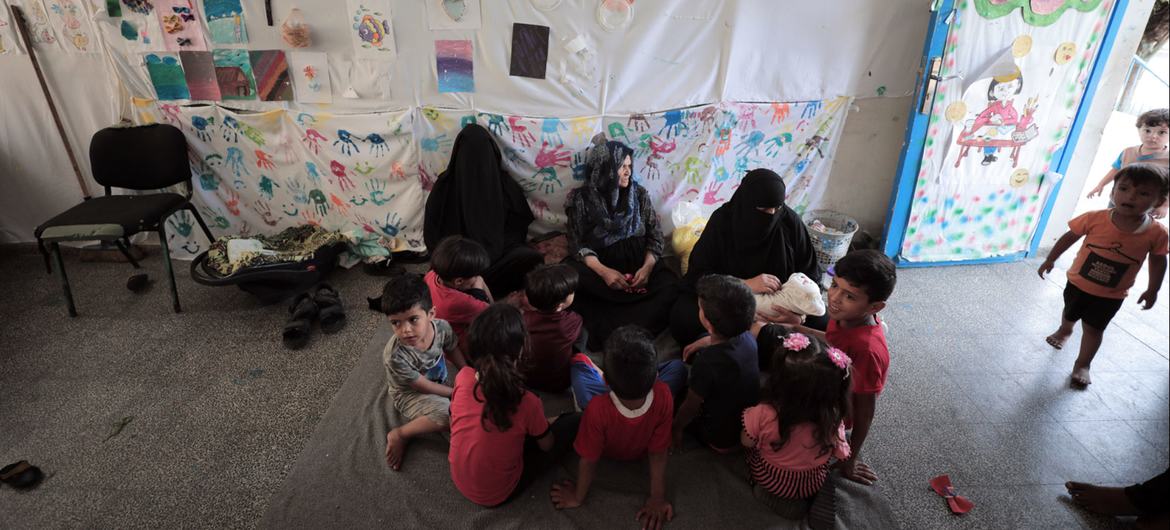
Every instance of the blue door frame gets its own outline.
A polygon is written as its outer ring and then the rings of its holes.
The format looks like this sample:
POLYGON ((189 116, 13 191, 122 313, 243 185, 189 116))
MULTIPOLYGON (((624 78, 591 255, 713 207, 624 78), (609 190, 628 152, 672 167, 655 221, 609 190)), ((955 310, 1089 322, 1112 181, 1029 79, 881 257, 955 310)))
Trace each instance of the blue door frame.
MULTIPOLYGON (((1037 253, 1064 179, 1057 180, 1047 198, 1028 250, 1000 256, 971 260, 936 262, 908 262, 900 256, 910 214, 910 209, 929 124, 929 113, 921 113, 929 73, 929 65, 933 59, 942 57, 952 18, 955 0, 941 0, 932 14, 925 42, 918 83, 909 113, 908 124, 894 186, 887 211, 882 243, 882 250, 902 267, 918 267, 999 263, 1021 260, 1037 253)), ((1114 7, 1086 85, 1085 92, 1079 103, 1074 121, 1066 143, 1054 157, 1056 161, 1050 172, 1064 175, 1070 163, 1109 56, 1130 0, 1117 0, 1114 7)))

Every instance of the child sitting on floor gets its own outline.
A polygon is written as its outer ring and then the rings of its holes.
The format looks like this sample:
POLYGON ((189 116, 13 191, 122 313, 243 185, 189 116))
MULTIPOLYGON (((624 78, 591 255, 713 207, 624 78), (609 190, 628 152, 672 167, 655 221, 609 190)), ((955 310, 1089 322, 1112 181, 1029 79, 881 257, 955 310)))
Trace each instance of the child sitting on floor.
POLYGON ((802 519, 808 511, 811 499, 826 482, 830 457, 841 459, 849 457, 850 449, 845 436, 844 420, 850 405, 850 359, 844 352, 827 346, 821 339, 795 332, 786 334, 772 352, 760 352, 773 358, 771 374, 762 392, 761 403, 743 412, 741 442, 748 450, 747 459, 755 496, 786 519, 802 519))
POLYGON ((431 292, 436 316, 450 323, 460 341, 460 347, 466 350, 466 334, 469 324, 494 300, 481 275, 490 266, 490 259, 485 249, 476 241, 459 236, 451 236, 442 240, 431 254, 431 270, 426 273, 425 280, 431 292))
MULTIPOLYGON (((608 337, 605 346, 604 364, 606 368, 603 382, 608 383, 609 394, 590 401, 584 412, 574 446, 580 458, 577 482, 567 480, 553 486, 550 495, 556 509, 577 507, 584 503, 600 458, 619 460, 635 460, 648 456, 650 473, 650 496, 635 516, 647 528, 658 528, 673 517, 673 508, 665 498, 665 472, 670 444, 674 409, 672 391, 662 379, 664 375, 681 387, 686 369, 678 359, 668 361, 666 369, 657 367, 657 354, 650 333, 638 326, 628 325, 617 329, 608 337)), ((597 370, 590 370, 591 374, 600 379, 597 370)))
POLYGON ((699 309, 699 320, 711 338, 706 345, 683 360, 694 359, 690 377, 690 389, 675 418, 673 430, 674 445, 680 445, 684 428, 691 431, 705 444, 718 452, 729 452, 739 446, 740 416, 744 409, 757 403, 759 394, 759 371, 756 338, 749 332, 755 316, 755 299, 751 291, 741 279, 725 275, 709 275, 700 279, 696 287, 699 309))
POLYGON ((468 365, 457 373, 450 409, 451 437, 449 455, 451 477, 456 487, 466 498, 482 506, 499 506, 514 496, 568 449, 580 417, 575 414, 559 418, 550 428, 539 397, 524 388, 516 363, 527 337, 519 309, 506 304, 492 304, 471 323, 468 334, 468 365))
MULTIPOLYGON (((611 389, 602 370, 596 366, 588 356, 579 352, 572 357, 570 365, 570 374, 573 397, 578 408, 583 411, 587 409, 594 397, 611 393, 611 389)), ((665 384, 670 391, 673 399, 677 399, 686 385, 686 368, 680 360, 674 359, 657 363, 657 354, 654 353, 657 379, 665 384)), ((606 360, 610 348, 629 348, 628 342, 636 340, 640 344, 648 344, 653 353, 653 338, 646 329, 634 325, 627 325, 617 329, 625 330, 621 341, 617 342, 606 341, 606 360)), ((611 368, 606 364, 606 370, 611 368)))
MULTIPOLYGON (((1124 167, 1132 163, 1145 162, 1166 167, 1170 167, 1170 119, 1170 109, 1163 108, 1147 111, 1138 117, 1136 125, 1141 143, 1124 149, 1113 163, 1110 170, 1094 188, 1087 195, 1088 199, 1102 194, 1105 187, 1114 181, 1119 171, 1124 167)), ((1167 203, 1155 208, 1153 216, 1160 219, 1167 216, 1167 203)))
POLYGON ((1144 261, 1149 257, 1149 282, 1147 290, 1137 300, 1147 310, 1154 306, 1166 272, 1168 247, 1166 227, 1153 220, 1153 210, 1166 203, 1169 189, 1167 168, 1145 163, 1134 163, 1119 170, 1111 195, 1113 208, 1085 213, 1069 221, 1070 230, 1060 237, 1038 271, 1041 278, 1053 269, 1054 262, 1082 236, 1085 240, 1067 274, 1067 282, 1064 292, 1064 306, 1060 328, 1045 339, 1052 347, 1060 349, 1071 334, 1076 321, 1081 319, 1083 332, 1079 353, 1070 376, 1073 387, 1082 388, 1090 384, 1090 366, 1102 342, 1103 332, 1122 305, 1144 261))
POLYGON ((570 386, 569 368, 570 361, 574 354, 584 351, 586 336, 581 316, 567 309, 573 302, 578 282, 578 275, 575 269, 565 264, 541 265, 527 274, 525 292, 528 303, 533 309, 524 312, 524 318, 529 337, 520 361, 520 371, 526 385, 535 390, 554 393, 562 392, 570 386))
POLYGON ((384 287, 381 302, 382 312, 386 314, 394 334, 383 350, 383 362, 386 372, 388 391, 393 408, 405 423, 387 432, 386 463, 395 471, 400 469, 408 440, 419 435, 447 430, 449 425, 448 410, 453 389, 445 384, 448 374, 445 356, 457 367, 464 365, 454 332, 446 321, 436 318, 427 286, 418 275, 408 274, 389 280, 384 287))

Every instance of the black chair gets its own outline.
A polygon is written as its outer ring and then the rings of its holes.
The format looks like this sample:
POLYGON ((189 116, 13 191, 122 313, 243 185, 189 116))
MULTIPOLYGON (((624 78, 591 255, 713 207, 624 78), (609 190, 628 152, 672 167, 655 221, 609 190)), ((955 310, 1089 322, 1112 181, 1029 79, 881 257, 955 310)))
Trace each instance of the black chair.
POLYGON ((113 127, 100 130, 91 138, 90 157, 94 179, 105 188, 105 195, 89 199, 36 227, 35 234, 48 271, 52 274, 46 242, 60 275, 70 317, 77 314, 59 248, 59 241, 112 241, 136 270, 141 267, 129 252, 129 236, 148 230, 157 230, 164 264, 169 278, 174 312, 181 312, 165 230, 165 220, 174 213, 184 209, 190 211, 209 240, 214 239, 206 224, 190 201, 192 191, 186 139, 178 128, 163 123, 136 127, 113 127), (185 194, 165 192, 139 195, 111 195, 111 187, 135 190, 160 190, 180 183, 184 184, 185 194))

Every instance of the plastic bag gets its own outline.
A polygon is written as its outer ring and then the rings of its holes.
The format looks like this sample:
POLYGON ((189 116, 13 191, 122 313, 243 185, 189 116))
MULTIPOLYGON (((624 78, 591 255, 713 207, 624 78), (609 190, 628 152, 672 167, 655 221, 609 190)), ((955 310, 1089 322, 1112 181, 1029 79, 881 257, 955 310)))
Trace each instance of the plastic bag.
POLYGON ((678 203, 672 211, 671 216, 675 229, 671 238, 672 247, 679 258, 682 274, 686 273, 689 263, 689 256, 702 233, 709 217, 715 207, 704 205, 696 201, 678 203))

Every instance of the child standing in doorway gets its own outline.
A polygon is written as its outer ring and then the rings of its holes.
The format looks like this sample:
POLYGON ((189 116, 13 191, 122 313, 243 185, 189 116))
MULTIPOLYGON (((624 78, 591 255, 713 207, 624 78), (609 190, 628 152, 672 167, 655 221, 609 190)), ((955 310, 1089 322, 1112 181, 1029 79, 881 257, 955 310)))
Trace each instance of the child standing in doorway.
POLYGON ((1083 333, 1078 356, 1071 374, 1071 384, 1076 388, 1083 388, 1090 384, 1090 365, 1102 342, 1104 330, 1120 308, 1142 264, 1148 257, 1150 263, 1148 288, 1137 300, 1147 310, 1153 307, 1166 272, 1168 247, 1168 233, 1166 228, 1153 220, 1153 211, 1166 202, 1170 186, 1166 168, 1147 163, 1137 163, 1122 167, 1117 173, 1111 196, 1113 208, 1085 213, 1069 221, 1070 230, 1060 237, 1038 271, 1041 278, 1053 269, 1054 262, 1081 237, 1086 238, 1067 274, 1068 281, 1064 293, 1065 304, 1060 327, 1045 340, 1053 347, 1060 349, 1072 333, 1075 322, 1081 320, 1083 333))
MULTIPOLYGON (((1145 162, 1170 168, 1170 150, 1167 145, 1170 141, 1170 109, 1162 108, 1148 111, 1139 116, 1136 125, 1141 143, 1124 149, 1113 163, 1111 169, 1093 189, 1088 193, 1087 198, 1092 198, 1101 195, 1105 187, 1114 181, 1118 173, 1124 166, 1139 162, 1145 162)), ((1165 203, 1154 211, 1154 218, 1165 218, 1167 213, 1167 207, 1165 203)))

